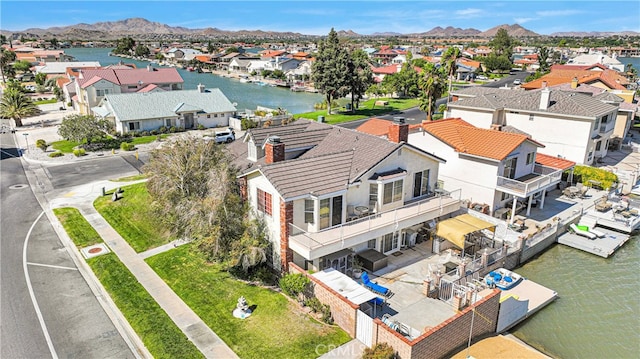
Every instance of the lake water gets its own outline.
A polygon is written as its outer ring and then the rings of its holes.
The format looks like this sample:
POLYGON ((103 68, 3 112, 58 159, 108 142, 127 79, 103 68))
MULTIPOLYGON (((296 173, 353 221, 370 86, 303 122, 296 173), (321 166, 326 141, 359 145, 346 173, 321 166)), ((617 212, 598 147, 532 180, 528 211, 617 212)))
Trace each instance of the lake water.
MULTIPOLYGON (((639 238, 635 236, 611 257, 606 259, 557 244, 516 271, 522 275, 558 292, 561 297, 512 330, 513 334, 538 349, 556 358, 575 358, 588 359, 613 358, 617 359, 638 358, 640 351, 640 251, 639 238)), ((241 83, 237 81, 208 74, 200 74, 178 69, 185 81, 185 88, 194 88, 200 82, 211 88, 219 87, 232 102, 237 102, 239 110, 246 108, 253 109, 258 105, 287 108, 292 113, 312 111, 314 103, 323 101, 319 94, 295 93, 288 90, 241 83)), ((109 49, 82 49, 65 49, 79 61, 98 61, 103 65, 117 63, 121 58, 108 56, 109 49)), ((624 63, 632 62, 635 68, 640 70, 640 58, 618 58, 624 63)), ((124 59, 142 68, 148 63, 124 59)))
MULTIPOLYGON (((279 107, 283 108, 294 114, 314 111, 314 104, 323 101, 323 96, 315 93, 293 92, 286 88, 271 87, 248 83, 242 83, 237 80, 218 76, 207 73, 190 72, 186 70, 178 68, 178 71, 184 80, 184 89, 196 89, 200 82, 208 88, 219 88, 232 103, 237 103, 238 112, 247 109, 255 110, 257 106, 263 106, 275 109, 279 107)), ((104 66, 122 61, 126 63, 133 63, 140 68, 148 66, 148 62, 132 60, 108 55, 111 49, 105 48, 73 48, 65 49, 65 53, 75 57, 77 61, 97 61, 104 66)))

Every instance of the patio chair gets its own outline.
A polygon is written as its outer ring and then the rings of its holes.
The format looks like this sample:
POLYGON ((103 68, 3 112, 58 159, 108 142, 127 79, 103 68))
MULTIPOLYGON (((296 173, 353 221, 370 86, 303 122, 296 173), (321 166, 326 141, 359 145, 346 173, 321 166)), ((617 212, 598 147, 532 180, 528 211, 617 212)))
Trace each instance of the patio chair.
POLYGON ((595 209, 600 212, 605 212, 609 211, 612 207, 612 204, 609 202, 608 201, 606 196, 603 197, 595 203, 595 209))
POLYGON ((368 272, 363 272, 361 276, 362 281, 363 285, 372 291, 376 293, 380 294, 384 296, 388 296, 390 294, 390 290, 387 288, 371 281, 367 273, 368 272))
POLYGON ((347 221, 351 221, 356 219, 358 218, 358 214, 355 213, 355 206, 353 205, 347 205, 347 221))
POLYGON ((587 230, 583 229, 579 227, 574 223, 573 222, 570 226, 572 232, 578 235, 585 237, 589 239, 594 240, 597 238, 596 234, 592 233, 587 230))

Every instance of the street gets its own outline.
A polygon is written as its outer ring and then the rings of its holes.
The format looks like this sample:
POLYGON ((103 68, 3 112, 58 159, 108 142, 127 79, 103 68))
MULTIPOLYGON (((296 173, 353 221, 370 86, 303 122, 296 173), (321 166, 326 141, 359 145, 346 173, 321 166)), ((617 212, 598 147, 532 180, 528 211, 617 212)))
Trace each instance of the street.
POLYGON ((107 314, 68 251, 60 240, 34 194, 52 186, 38 177, 38 185, 32 190, 14 142, 13 133, 0 134, 1 167, 0 178, 2 184, 0 216, 1 235, 0 240, 1 311, 2 323, 0 334, 2 341, 0 358, 132 358, 136 357, 107 314))

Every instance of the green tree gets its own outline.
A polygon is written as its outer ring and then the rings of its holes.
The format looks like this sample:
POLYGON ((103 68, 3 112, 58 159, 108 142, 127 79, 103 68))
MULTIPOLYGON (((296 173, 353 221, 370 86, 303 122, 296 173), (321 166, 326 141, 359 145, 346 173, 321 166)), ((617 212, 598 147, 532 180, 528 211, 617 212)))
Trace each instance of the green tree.
POLYGON ((14 62, 13 67, 15 70, 23 73, 27 72, 30 70, 31 64, 29 61, 24 60, 21 60, 14 62))
POLYGON ((209 54, 213 54, 213 53, 215 49, 215 48, 211 41, 209 41, 207 45, 207 51, 209 54))
POLYGON ((327 104, 327 114, 331 114, 331 104, 333 99, 339 98, 345 95, 349 88, 349 65, 349 57, 347 52, 340 44, 337 34, 332 27, 326 39, 319 42, 316 60, 312 66, 312 80, 316 89, 325 96, 327 104))
POLYGON ((16 127, 22 127, 22 119, 28 117, 36 115, 41 112, 38 108, 25 93, 14 88, 6 88, 0 102, 0 115, 4 118, 10 118, 14 120, 16 127))
POLYGON ((15 71, 11 63, 16 60, 16 56, 15 52, 2 48, 0 48, 0 76, 2 76, 2 81, 6 83, 6 77, 15 77, 15 71))
POLYGON ((140 44, 135 47, 135 55, 139 57, 145 57, 149 56, 150 52, 149 48, 147 46, 140 44))
MULTIPOLYGON (((452 92, 451 91, 453 78, 457 70, 457 60, 461 57, 461 53, 458 47, 449 47, 445 52, 441 58, 441 66, 448 79, 448 93, 452 92)), ((449 96, 447 96, 447 104, 449 101, 449 96)))
POLYGON ((350 52, 348 66, 350 75, 349 80, 349 84, 351 96, 351 107, 353 112, 358 107, 360 101, 367 90, 373 83, 373 73, 369 64, 368 56, 362 49, 350 52))
POLYGON ((513 50, 514 40, 509 36, 507 31, 503 28, 499 28, 494 38, 491 40, 490 45, 492 48, 494 53, 498 56, 504 56, 508 59, 511 59, 513 50))
POLYGON ((545 72, 549 71, 549 65, 548 61, 549 57, 549 50, 547 47, 543 46, 539 48, 538 55, 538 59, 540 71, 545 72))
POLYGON ((44 85, 47 80, 47 75, 44 73, 37 73, 35 76, 34 80, 37 85, 44 85))
POLYGON ((92 115, 73 114, 63 118, 58 130, 58 134, 64 139, 76 142, 83 142, 90 143, 95 139, 103 138, 107 131, 111 130, 111 123, 103 119, 99 119, 92 115))
POLYGON ((59 44, 58 40, 55 37, 50 40, 51 45, 53 48, 57 48, 59 44))
POLYGON ((495 54, 491 54, 485 58, 484 63, 488 71, 492 72, 495 71, 504 72, 508 72, 512 67, 512 63, 505 55, 497 56, 495 54))
POLYGON ((239 49, 236 47, 231 46, 233 47, 229 47, 225 50, 225 54, 235 53, 239 52, 239 49))
POLYGON ((400 96, 406 96, 411 97, 418 96, 419 92, 419 84, 420 76, 412 64, 412 58, 410 52, 407 56, 407 61, 403 63, 399 72, 385 76, 382 82, 383 86, 391 89, 396 92, 400 96))
POLYGON ((630 82, 635 82, 637 79, 637 71, 631 63, 628 63, 625 68, 626 72, 625 73, 630 82))
POLYGON ((157 54, 156 52, 155 59, 158 60, 164 60, 164 55, 162 53, 158 52, 157 54))
POLYGON ((220 263, 227 268, 238 268, 246 271, 250 268, 266 260, 265 252, 268 245, 264 224, 258 219, 250 220, 247 204, 243 202, 236 185, 236 170, 231 164, 231 159, 223 146, 217 145, 212 141, 181 139, 169 146, 165 146, 152 152, 150 159, 144 170, 149 178, 147 185, 153 201, 152 205, 154 210, 176 237, 195 239, 199 249, 205 253, 209 259, 220 263))
POLYGON ((130 37, 120 38, 116 43, 116 47, 113 51, 114 53, 119 54, 130 54, 132 50, 133 50, 135 45, 135 41, 130 37))
POLYGON ((420 109, 427 113, 427 121, 431 121, 433 113, 435 112, 436 100, 441 97, 445 89, 445 82, 441 71, 432 64, 428 64, 424 69, 424 73, 419 82, 421 92, 419 100, 420 100, 420 109))

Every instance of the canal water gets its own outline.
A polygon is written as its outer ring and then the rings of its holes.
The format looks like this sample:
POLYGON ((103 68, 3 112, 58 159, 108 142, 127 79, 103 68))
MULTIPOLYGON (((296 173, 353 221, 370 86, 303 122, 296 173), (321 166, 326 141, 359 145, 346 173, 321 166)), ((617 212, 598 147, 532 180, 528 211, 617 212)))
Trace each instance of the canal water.
MULTIPOLYGON (((314 111, 314 104, 323 102, 323 96, 317 93, 293 92, 288 88, 272 87, 249 83, 242 83, 238 80, 217 76, 210 73, 197 73, 178 68, 178 71, 184 80, 184 89, 196 89, 198 84, 202 83, 207 88, 219 88, 232 103, 237 103, 236 107, 240 112, 246 109, 255 110, 257 106, 262 106, 275 109, 279 107, 283 108, 294 114, 314 111)), ((105 48, 71 48, 65 49, 65 53, 75 57, 77 61, 97 61, 103 66, 117 63, 121 61, 128 63, 134 63, 139 68, 146 67, 150 62, 132 60, 109 55, 111 49, 105 48)))
MULTIPOLYGON (((639 237, 634 236, 610 258, 606 259, 557 244, 516 271, 532 280, 558 292, 559 298, 511 331, 517 337, 553 357, 589 359, 612 358, 618 359, 637 358, 640 353, 640 255, 639 237)), ((195 88, 199 82, 210 88, 220 88, 232 102, 237 102, 239 111, 246 108, 253 109, 258 105, 275 108, 284 107, 292 113, 313 111, 313 104, 322 101, 322 96, 317 94, 297 93, 284 89, 240 83, 236 80, 178 69, 185 81, 185 88, 195 88)), ((109 49, 82 48, 64 50, 79 61, 98 61, 103 65, 117 63, 121 58, 108 56, 109 49)), ((123 59, 140 67, 147 66, 146 62, 123 59)), ((640 63, 634 58, 627 61, 634 63, 634 67, 640 70, 640 63)), ((626 59, 620 58, 621 62, 626 63, 626 59)))

